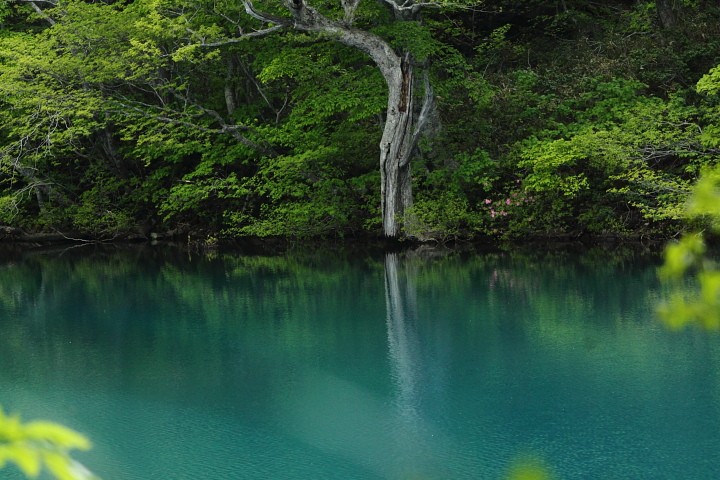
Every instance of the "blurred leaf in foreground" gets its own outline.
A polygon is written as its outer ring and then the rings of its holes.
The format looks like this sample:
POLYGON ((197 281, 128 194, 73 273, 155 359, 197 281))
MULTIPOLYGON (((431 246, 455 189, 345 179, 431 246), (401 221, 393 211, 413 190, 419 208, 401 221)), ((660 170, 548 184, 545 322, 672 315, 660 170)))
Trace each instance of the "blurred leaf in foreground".
POLYGON ((69 455, 71 450, 88 450, 91 446, 89 441, 82 435, 70 429, 56 423, 41 421, 22 423, 18 416, 7 415, 0 408, 0 469, 4 468, 8 463, 14 463, 24 475, 30 478, 37 478, 42 471, 47 471, 55 478, 59 480, 93 480, 98 479, 88 469, 69 455))

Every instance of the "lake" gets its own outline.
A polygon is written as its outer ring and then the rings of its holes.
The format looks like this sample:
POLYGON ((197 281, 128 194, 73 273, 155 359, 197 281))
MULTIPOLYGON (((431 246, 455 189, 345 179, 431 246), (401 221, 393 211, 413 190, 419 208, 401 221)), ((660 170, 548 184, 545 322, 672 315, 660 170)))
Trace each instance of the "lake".
MULTIPOLYGON (((264 256, 221 253, 205 256, 167 247, 100 249, 90 246, 51 252, 7 253, 0 257, 0 405, 26 419, 51 419, 80 431, 93 441, 93 450, 74 455, 103 479, 502 479, 514 463, 533 457, 559 478, 710 479, 720 470, 720 334, 694 329, 668 331, 652 313, 662 293, 655 274, 659 258, 624 249, 591 249, 575 252, 537 247, 515 252, 446 252, 429 250, 399 253, 328 250, 264 256)), ((1 478, 20 478, 8 468, 1 478)))

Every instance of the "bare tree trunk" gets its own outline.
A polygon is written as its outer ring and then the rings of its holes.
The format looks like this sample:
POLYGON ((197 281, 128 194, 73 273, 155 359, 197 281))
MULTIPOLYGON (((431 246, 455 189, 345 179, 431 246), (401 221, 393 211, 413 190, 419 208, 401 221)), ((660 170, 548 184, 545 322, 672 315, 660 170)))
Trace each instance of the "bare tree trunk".
POLYGON ((412 194, 410 161, 415 148, 413 134, 415 121, 413 95, 414 71, 408 55, 401 62, 399 69, 395 69, 391 78, 387 79, 388 87, 388 103, 386 121, 380 147, 381 203, 384 236, 394 238, 400 235, 405 213, 412 204, 412 194))
MULTIPOLYGON (((424 99, 421 107, 417 108, 414 103, 416 90, 412 59, 409 54, 398 55, 385 40, 372 33, 349 26, 359 0, 342 0, 346 20, 342 22, 329 19, 310 6, 303 0, 287 0, 287 5, 294 18, 291 23, 286 19, 258 12, 249 0, 245 0, 246 11, 255 18, 300 30, 325 34, 339 42, 358 49, 370 56, 384 77, 388 88, 388 100, 384 131, 380 146, 381 201, 384 236, 397 239, 402 233, 407 211, 412 204, 412 194, 410 162, 433 104, 433 97, 426 71, 424 79, 424 99)), ((417 8, 409 7, 397 15, 406 20, 417 13, 417 8)))
POLYGON ((232 57, 228 59, 227 72, 224 88, 224 94, 227 112, 231 117, 235 111, 237 107, 234 84, 233 80, 235 76, 235 63, 232 57))

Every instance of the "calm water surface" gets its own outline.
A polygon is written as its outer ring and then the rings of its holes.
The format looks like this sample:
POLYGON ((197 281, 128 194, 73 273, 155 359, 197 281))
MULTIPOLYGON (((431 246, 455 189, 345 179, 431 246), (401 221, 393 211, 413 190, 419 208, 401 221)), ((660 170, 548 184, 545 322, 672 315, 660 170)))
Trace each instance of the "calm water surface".
MULTIPOLYGON (((93 439, 94 450, 76 456, 105 479, 500 479, 519 457, 540 457, 558 478, 709 479, 720 473, 720 335, 696 330, 669 332, 651 314, 659 293, 653 261, 622 252, 453 254, 443 256, 322 252, 276 256, 218 255, 209 259, 151 249, 6 255, 0 261, 0 405, 26 419, 50 418, 79 430, 93 439)), ((1 478, 18 478, 9 470, 2 470, 1 478)))

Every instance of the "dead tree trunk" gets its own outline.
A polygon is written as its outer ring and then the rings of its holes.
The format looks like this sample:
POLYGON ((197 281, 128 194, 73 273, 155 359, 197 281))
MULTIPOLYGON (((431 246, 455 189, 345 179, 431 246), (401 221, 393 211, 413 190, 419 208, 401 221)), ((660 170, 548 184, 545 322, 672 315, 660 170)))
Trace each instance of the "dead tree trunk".
MULTIPOLYGON (((412 57, 408 54, 400 55, 382 38, 372 33, 354 28, 350 24, 360 0, 341 0, 345 13, 344 21, 335 21, 322 15, 303 0, 287 0, 286 5, 293 16, 293 20, 257 12, 249 0, 245 0, 246 11, 255 18, 278 25, 282 25, 303 31, 321 33, 341 43, 363 51, 372 59, 383 75, 388 89, 388 101, 384 129, 380 146, 381 203, 384 236, 397 239, 403 232, 403 226, 408 208, 412 205, 412 193, 410 161, 415 150, 421 133, 427 121, 433 102, 433 97, 426 71, 423 84, 424 96, 422 106, 418 109, 414 101, 417 92, 412 57)), ((400 7, 393 3, 395 9, 403 8, 402 20, 418 12, 417 7, 400 7)))
POLYGON ((386 77, 388 88, 388 102, 385 125, 380 147, 381 198, 384 236, 395 238, 401 235, 403 227, 407 227, 412 220, 407 213, 413 202, 411 174, 411 161, 416 149, 420 135, 428 120, 433 101, 433 96, 426 70, 423 83, 424 96, 421 108, 416 108, 415 101, 419 88, 415 84, 415 75, 411 57, 408 53, 399 62, 399 66, 393 70, 392 75, 386 77))
POLYGON ((380 147, 381 203, 384 236, 396 238, 400 235, 405 213, 412 204, 412 194, 410 160, 415 147, 412 134, 414 123, 413 81, 414 71, 408 55, 400 61, 399 68, 394 69, 390 78, 385 77, 388 85, 388 103, 385 126, 380 147))

